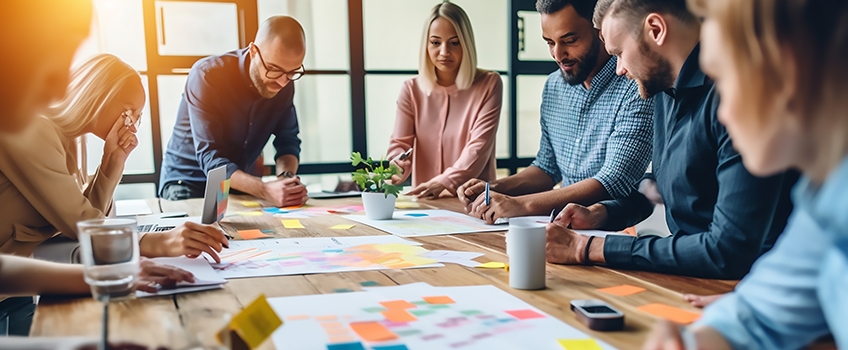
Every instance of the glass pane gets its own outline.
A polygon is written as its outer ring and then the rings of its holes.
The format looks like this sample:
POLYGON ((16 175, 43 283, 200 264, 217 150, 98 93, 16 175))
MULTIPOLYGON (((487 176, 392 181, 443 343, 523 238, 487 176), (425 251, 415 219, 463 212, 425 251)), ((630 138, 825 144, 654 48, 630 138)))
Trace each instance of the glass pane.
POLYGON ((403 83, 405 80, 413 77, 413 75, 365 75, 366 98, 367 144, 369 157, 378 158, 385 156, 394 126, 397 109, 397 98, 403 83))
POLYGON ((156 20, 158 51, 159 55, 166 56, 203 56, 219 54, 239 48, 239 30, 237 5, 232 3, 191 2, 176 1, 156 1, 156 20))
POLYGON ((94 5, 94 13, 90 35, 83 43, 77 51, 76 61, 81 62, 98 53, 111 53, 119 57, 137 70, 146 71, 147 67, 142 6, 142 0, 126 0, 122 1, 104 0, 95 0, 94 5))
POLYGON ((259 24, 272 15, 289 15, 297 19, 304 28, 307 41, 307 51, 304 63, 307 70, 329 70, 334 69, 345 70, 349 68, 349 33, 347 0, 323 0, 319 1, 305 0, 257 0, 259 24))
MULTIPOLYGON (((126 162, 123 174, 148 174, 154 172, 154 162, 149 103, 149 93, 148 93, 142 115, 141 123, 137 136, 139 141, 139 145, 130 154, 126 162)), ((87 170, 89 174, 94 174, 100 164, 103 153, 104 141, 100 139, 92 134, 86 134, 87 162, 87 170)), ((142 76, 142 81, 145 91, 148 91, 148 83, 147 76, 142 76)))
MULTIPOLYGON (((402 0, 363 0, 365 68, 369 70, 380 69, 417 70, 420 51, 420 44, 424 22, 430 10, 438 1, 402 0)), ((507 47, 508 29, 507 0, 459 0, 454 1, 465 10, 468 15, 475 33, 475 41, 477 45, 478 66, 482 68, 506 71, 509 52, 507 47)))
POLYGON ((541 136, 540 115, 540 109, 542 97, 542 93, 547 76, 537 75, 520 75, 516 77, 517 81, 517 117, 518 121, 517 138, 517 149, 519 158, 523 158, 527 157, 534 158, 538 151, 541 136))
POLYGON ((542 38, 541 21, 541 15, 535 11, 518 11, 518 16, 523 22, 524 33, 523 42, 523 50, 519 50, 518 55, 518 59, 524 61, 548 61, 552 60, 550 52, 546 43, 542 38))
POLYGON ((178 108, 184 92, 187 75, 157 75, 159 106, 160 134, 162 144, 163 154, 171 137, 177 116, 178 108))
POLYGON ((118 184, 114 197, 114 200, 143 199, 155 198, 157 191, 154 183, 137 183, 133 184, 118 184))
POLYGON ((496 158, 509 158, 510 154, 509 153, 510 145, 509 141, 510 137, 509 116, 510 88, 508 75, 501 75, 503 87, 501 114, 499 121, 499 125, 496 137, 496 158))
MULTIPOLYGON (((296 82, 295 104, 297 112, 300 131, 299 135, 302 141, 301 148, 300 163, 349 162, 352 145, 350 89, 350 78, 346 75, 306 75, 296 82)), ((265 165, 274 164, 274 158, 275 152, 272 144, 273 136, 263 151, 265 165)))

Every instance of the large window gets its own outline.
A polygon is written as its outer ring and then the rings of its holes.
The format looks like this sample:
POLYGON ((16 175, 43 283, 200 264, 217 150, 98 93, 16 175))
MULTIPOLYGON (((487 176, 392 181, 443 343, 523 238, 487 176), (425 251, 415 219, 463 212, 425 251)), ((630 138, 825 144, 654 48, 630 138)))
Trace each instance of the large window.
MULTIPOLYGON (((359 151, 377 157, 385 154, 394 123, 397 96, 402 82, 416 75, 424 21, 430 9, 442 0, 96 0, 91 36, 78 52, 78 62, 100 52, 115 53, 142 73, 148 97, 139 134, 140 144, 129 159, 117 198, 154 196, 158 184, 162 153, 170 138, 189 68, 199 58, 247 46, 260 23, 271 15, 290 15, 298 19, 306 32, 308 50, 304 64, 308 74, 297 82, 296 106, 302 138, 301 173, 308 185, 331 187, 351 170, 347 159, 351 151, 359 151)), ((504 97, 496 151, 500 176, 515 172, 533 161, 539 140, 539 105, 545 76, 556 69, 540 36, 539 21, 531 0, 454 0, 469 14, 476 37, 479 67, 500 72, 504 85, 504 97)), ((102 142, 91 135, 88 144, 90 171, 94 171, 102 153, 102 142)), ((268 174, 272 173, 274 151, 269 142, 263 155, 268 174)))

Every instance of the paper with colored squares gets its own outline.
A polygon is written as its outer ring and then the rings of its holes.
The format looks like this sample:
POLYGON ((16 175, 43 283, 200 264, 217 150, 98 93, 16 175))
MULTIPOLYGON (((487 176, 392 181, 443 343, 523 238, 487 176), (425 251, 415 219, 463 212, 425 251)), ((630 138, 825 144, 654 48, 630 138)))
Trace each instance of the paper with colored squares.
POLYGON ((286 323, 271 336, 278 349, 326 349, 330 350, 361 349, 389 350, 418 349, 518 349, 563 350, 563 342, 570 344, 595 344, 601 349, 613 349, 607 344, 595 340, 578 330, 494 286, 435 287, 422 283, 411 285, 371 288, 364 292, 354 292, 273 298, 268 300, 276 312, 286 323))

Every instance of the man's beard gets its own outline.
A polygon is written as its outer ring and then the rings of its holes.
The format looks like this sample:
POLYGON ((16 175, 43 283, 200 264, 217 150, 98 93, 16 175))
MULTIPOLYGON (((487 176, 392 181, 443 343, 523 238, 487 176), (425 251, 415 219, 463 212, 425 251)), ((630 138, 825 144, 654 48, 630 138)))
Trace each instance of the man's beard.
POLYGON ((646 69, 647 77, 630 77, 635 80, 639 88, 640 97, 647 99, 663 91, 672 87, 674 83, 673 81, 671 64, 668 60, 656 53, 650 50, 645 42, 641 41, 639 45, 642 58, 646 63, 654 63, 646 69))
POLYGON ((268 99, 275 97, 279 90, 275 92, 269 91, 266 83, 262 80, 262 75, 259 71, 258 64, 251 63, 249 67, 249 72, 250 78, 257 90, 257 91, 263 98, 268 99))
POLYGON ((598 59, 601 43, 599 37, 595 36, 588 52, 577 60, 574 65, 573 73, 567 73, 560 68, 560 71, 566 83, 573 86, 582 84, 596 67, 598 63, 598 59))

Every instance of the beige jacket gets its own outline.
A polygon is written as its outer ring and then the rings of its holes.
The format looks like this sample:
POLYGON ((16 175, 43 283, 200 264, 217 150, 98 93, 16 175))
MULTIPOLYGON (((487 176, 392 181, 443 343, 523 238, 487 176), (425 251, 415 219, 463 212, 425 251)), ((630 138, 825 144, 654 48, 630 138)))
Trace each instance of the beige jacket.
POLYGON ((104 217, 111 205, 112 197, 120 179, 108 179, 99 169, 85 191, 81 191, 71 171, 77 166, 75 157, 69 157, 66 151, 69 141, 49 119, 41 117, 36 119, 23 133, 16 135, 0 135, 0 253, 29 256, 37 245, 60 232, 74 239, 78 237, 76 223, 82 220, 104 217))

